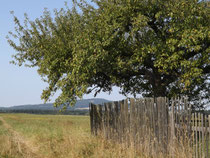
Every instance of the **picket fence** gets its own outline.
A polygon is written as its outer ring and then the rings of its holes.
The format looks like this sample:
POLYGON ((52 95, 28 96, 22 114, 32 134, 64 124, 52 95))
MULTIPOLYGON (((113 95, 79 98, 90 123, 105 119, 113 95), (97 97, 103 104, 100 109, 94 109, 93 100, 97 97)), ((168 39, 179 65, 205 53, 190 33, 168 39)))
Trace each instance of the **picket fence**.
POLYGON ((106 138, 124 144, 128 146, 132 146, 138 150, 138 149, 146 144, 149 148, 149 152, 151 156, 160 153, 166 154, 172 157, 176 157, 175 148, 181 146, 187 149, 191 148, 191 157, 200 158, 206 158, 210 157, 210 114, 209 116, 199 112, 193 112, 191 106, 185 97, 179 98, 175 98, 170 100, 164 97, 159 97, 157 98, 150 98, 134 99, 132 98, 116 102, 104 103, 104 105, 100 105, 90 104, 90 121, 92 134, 97 135, 102 135, 106 138))

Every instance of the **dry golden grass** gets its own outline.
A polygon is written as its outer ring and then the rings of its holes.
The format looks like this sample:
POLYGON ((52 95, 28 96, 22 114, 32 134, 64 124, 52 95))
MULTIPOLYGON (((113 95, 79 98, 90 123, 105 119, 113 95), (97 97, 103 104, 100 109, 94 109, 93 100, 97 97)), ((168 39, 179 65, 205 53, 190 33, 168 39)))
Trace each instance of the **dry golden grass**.
MULTIPOLYGON (((135 149, 132 145, 128 148, 126 144, 119 144, 116 142, 111 142, 100 137, 93 137, 90 133, 89 117, 85 116, 72 116, 50 115, 40 115, 18 114, 0 114, 0 118, 3 118, 0 121, 0 158, 128 158, 165 157, 161 152, 155 154, 151 153, 151 144, 146 141, 138 147, 138 150, 133 150, 135 149)), ((175 154, 175 157, 186 158, 191 157, 190 153, 190 149, 186 149, 186 144, 177 144, 173 150, 175 154)))

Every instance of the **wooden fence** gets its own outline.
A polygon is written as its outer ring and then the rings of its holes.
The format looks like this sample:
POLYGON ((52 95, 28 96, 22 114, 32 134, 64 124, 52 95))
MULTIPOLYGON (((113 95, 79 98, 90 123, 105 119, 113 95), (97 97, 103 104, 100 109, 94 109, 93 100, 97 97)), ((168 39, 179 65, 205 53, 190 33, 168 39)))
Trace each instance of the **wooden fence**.
POLYGON ((190 157, 200 158, 206 157, 206 158, 210 157, 210 116, 191 111, 191 107, 186 98, 168 100, 167 98, 160 97, 158 98, 130 99, 124 100, 123 101, 106 103, 103 105, 98 105, 90 104, 90 116, 91 132, 95 135, 102 134, 106 138, 131 146, 131 145, 137 149, 142 148, 152 155, 159 153, 167 154, 173 157, 176 155, 175 147, 182 147, 190 149, 191 155, 190 157))

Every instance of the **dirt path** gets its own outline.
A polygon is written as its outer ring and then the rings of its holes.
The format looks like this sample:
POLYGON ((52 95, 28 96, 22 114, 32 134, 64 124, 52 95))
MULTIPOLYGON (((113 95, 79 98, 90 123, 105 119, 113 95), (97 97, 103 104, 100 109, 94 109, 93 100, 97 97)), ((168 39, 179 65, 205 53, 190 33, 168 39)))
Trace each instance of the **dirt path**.
POLYGON ((43 156, 42 156, 38 153, 38 149, 40 149, 34 145, 31 141, 25 139, 20 133, 16 131, 1 117, 0 116, 0 121, 2 122, 4 127, 9 130, 9 131, 12 135, 11 141, 17 146, 18 150, 18 152, 22 154, 24 158, 43 158, 43 156))

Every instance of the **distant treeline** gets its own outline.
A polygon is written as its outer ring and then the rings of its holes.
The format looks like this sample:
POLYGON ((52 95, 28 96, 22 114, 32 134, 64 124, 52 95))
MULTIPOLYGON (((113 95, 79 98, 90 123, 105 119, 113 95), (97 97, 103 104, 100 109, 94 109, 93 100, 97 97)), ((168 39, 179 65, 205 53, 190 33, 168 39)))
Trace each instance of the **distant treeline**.
MULTIPOLYGON (((50 110, 44 109, 39 110, 41 109, 12 109, 2 108, 1 110, 0 108, 0 113, 21 113, 38 114, 44 114, 61 115, 89 115, 89 110, 71 110, 61 111, 57 109, 58 110, 54 109, 55 110, 48 109, 50 110)), ((191 111, 193 112, 191 113, 198 112, 202 113, 206 115, 210 115, 210 110, 206 111, 202 111, 204 110, 200 111, 191 111)))
POLYGON ((36 114, 44 114, 59 115, 89 115, 89 111, 87 110, 70 110, 72 111, 68 110, 64 111, 54 110, 45 110, 29 109, 11 109, 13 110, 9 109, 0 109, 0 113, 21 113, 36 114))

